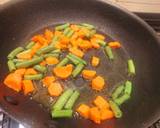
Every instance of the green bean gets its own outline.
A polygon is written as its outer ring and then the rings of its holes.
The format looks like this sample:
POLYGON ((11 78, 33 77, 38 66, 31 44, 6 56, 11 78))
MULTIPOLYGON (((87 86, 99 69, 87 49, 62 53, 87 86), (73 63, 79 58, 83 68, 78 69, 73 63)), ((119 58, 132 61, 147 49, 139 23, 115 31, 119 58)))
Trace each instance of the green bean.
POLYGON ((114 54, 113 56, 112 49, 108 46, 105 47, 105 52, 107 56, 108 56, 110 60, 113 60, 114 58, 114 54))
POLYGON ((92 25, 87 23, 81 23, 83 24, 79 24, 89 29, 92 29, 96 28, 92 25))
POLYGON ((120 106, 122 104, 130 98, 129 94, 125 93, 127 94, 124 94, 120 97, 115 99, 114 102, 118 105, 120 106))
POLYGON ((80 74, 84 67, 84 64, 80 63, 79 63, 73 71, 72 74, 73 77, 75 77, 80 74))
POLYGON ((65 35, 69 38, 73 35, 74 31, 75 30, 70 29, 70 31, 65 35))
POLYGON ((53 51, 55 48, 52 46, 48 46, 44 47, 40 49, 35 53, 39 55, 43 54, 53 51))
POLYGON ((33 75, 24 75, 24 79, 27 80, 40 80, 44 77, 43 76, 42 74, 37 74, 33 75))
POLYGON ((113 100, 109 100, 109 103, 112 110, 116 118, 121 118, 123 113, 122 112, 117 104, 112 101, 113 100))
POLYGON ((73 64, 78 65, 80 62, 76 59, 68 55, 66 56, 71 62, 72 60, 73 64))
POLYGON ((13 59, 12 61, 15 63, 23 62, 25 60, 21 59, 13 59))
POLYGON ((49 53, 42 56, 45 58, 50 57, 59 57, 59 54, 57 53, 49 53))
POLYGON ((10 60, 7 62, 10 73, 11 72, 15 70, 16 70, 16 68, 14 62, 11 60, 10 60))
POLYGON ((74 110, 55 110, 51 112, 52 118, 64 118, 64 117, 68 118, 72 117, 73 111, 74 110))
POLYGON ((128 62, 128 73, 132 75, 132 74, 135 75, 135 67, 134 63, 132 59, 129 59, 128 62))
POLYGON ((61 110, 64 106, 67 101, 70 97, 72 95, 73 91, 72 89, 69 89, 65 90, 65 91, 58 99, 54 105, 53 104, 52 110, 61 110))
POLYGON ((114 100, 115 99, 120 96, 120 93, 121 95, 124 90, 124 85, 121 85, 117 87, 113 92, 111 96, 114 100))
POLYGON ((43 62, 43 57, 37 57, 35 58, 34 58, 30 60, 24 61, 16 64, 16 67, 19 68, 26 68, 37 64, 41 62, 42 60, 43 62))
POLYGON ((56 42, 60 39, 59 38, 58 36, 54 36, 51 42, 50 46, 55 46, 56 42))
POLYGON ((85 64, 83 65, 87 65, 87 62, 84 60, 75 55, 71 53, 69 53, 68 56, 69 56, 79 61, 79 62, 85 64))
POLYGON ((63 33, 66 37, 67 35, 70 31, 71 29, 69 27, 65 29, 63 33))
POLYGON ((65 107, 63 108, 68 109, 72 109, 73 106, 78 98, 80 94, 78 91, 74 91, 74 92, 69 99, 65 105, 65 107))
POLYGON ((22 47, 17 47, 17 48, 12 51, 11 51, 7 57, 9 59, 13 59, 16 55, 24 50, 24 48, 22 47))
POLYGON ((97 43, 102 46, 104 46, 102 47, 106 46, 106 42, 102 40, 96 40, 96 44, 97 43))
POLYGON ((31 41, 30 44, 29 42, 25 48, 27 49, 31 49, 35 44, 35 42, 31 41))
POLYGON ((54 50, 50 53, 61 53, 61 50, 59 49, 55 49, 57 50, 54 50))
POLYGON ((35 64, 34 69, 42 73, 46 73, 47 72, 47 68, 44 66, 40 65, 36 65, 35 64))
POLYGON ((125 93, 129 95, 131 95, 132 89, 132 82, 131 81, 127 81, 125 82, 125 86, 124 93, 125 93))
POLYGON ((69 59, 67 58, 65 58, 61 60, 56 66, 56 67, 60 67, 66 65, 69 61, 69 59))
POLYGON ((64 29, 69 27, 71 25, 68 23, 61 25, 55 27, 55 30, 59 31, 64 30, 64 29))
POLYGON ((88 33, 87 33, 86 37, 89 38, 91 38, 96 32, 96 30, 92 30, 88 33))
POLYGON ((28 50, 25 50, 17 54, 16 56, 18 59, 18 55, 20 55, 27 54, 31 52, 31 49, 26 49, 28 50))

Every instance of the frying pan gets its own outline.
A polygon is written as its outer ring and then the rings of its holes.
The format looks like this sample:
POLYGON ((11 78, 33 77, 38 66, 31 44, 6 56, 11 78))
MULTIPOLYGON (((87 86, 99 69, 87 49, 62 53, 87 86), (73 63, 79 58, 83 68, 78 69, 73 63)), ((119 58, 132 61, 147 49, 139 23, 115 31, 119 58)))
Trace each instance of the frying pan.
POLYGON ((0 65, 0 78, 1 82, 0 91, 0 106, 4 112, 28 128, 93 128, 146 128, 160 117, 160 81, 159 77, 160 71, 160 42, 156 34, 148 25, 135 15, 122 8, 107 1, 99 0, 15 0, 0 6, 0 65), (48 112, 42 107, 28 97, 18 94, 10 89, 5 87, 3 84, 3 80, 7 73, 6 59, 7 53, 19 45, 23 45, 25 41, 29 39, 34 32, 40 29, 55 24, 64 23, 66 22, 71 22, 75 23, 86 22, 94 25, 101 31, 112 37, 115 40, 122 42, 122 44, 126 49, 130 56, 134 59, 137 70, 137 74, 133 81, 134 85, 134 89, 132 97, 130 101, 121 108, 124 113, 122 118, 103 122, 101 125, 96 125, 90 121, 82 119, 70 119, 52 120, 48 112))

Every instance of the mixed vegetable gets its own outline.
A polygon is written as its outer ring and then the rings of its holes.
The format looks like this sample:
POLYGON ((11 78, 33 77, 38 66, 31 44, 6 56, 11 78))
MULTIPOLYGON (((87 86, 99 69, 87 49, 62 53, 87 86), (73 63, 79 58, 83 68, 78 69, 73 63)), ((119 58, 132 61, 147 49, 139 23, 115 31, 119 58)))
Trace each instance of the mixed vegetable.
MULTIPOLYGON (((88 24, 84 23, 80 24, 73 24, 67 23, 55 27, 54 31, 47 29, 45 30, 44 34, 36 35, 32 37, 30 42, 24 47, 18 47, 9 53, 8 57, 8 66, 10 73, 5 77, 4 84, 10 88, 18 92, 23 91, 24 95, 33 94, 36 90, 36 81, 40 81, 43 87, 47 89, 50 97, 57 97, 56 101, 52 103, 51 108, 51 114, 52 118, 57 118, 72 117, 74 113, 78 112, 80 116, 84 118, 89 119, 98 124, 102 121, 110 119, 115 117, 120 119, 122 116, 122 112, 120 106, 131 97, 132 89, 132 82, 128 80, 121 85, 117 86, 109 97, 107 93, 106 96, 98 95, 95 97, 91 103, 82 103, 75 105, 79 98, 83 93, 77 88, 70 88, 62 84, 60 81, 71 80, 76 79, 76 77, 82 77, 85 81, 90 83, 90 91, 101 92, 107 84, 104 76, 96 72, 96 70, 99 66, 102 60, 97 56, 93 55, 90 60, 84 60, 84 56, 88 53, 87 52, 93 49, 98 50, 102 50, 108 59, 112 63, 115 58, 113 51, 121 48, 121 44, 117 41, 107 42, 105 40, 105 36, 96 32, 95 26, 88 24), (88 69, 86 65, 91 65, 94 69, 88 69)), ((129 77, 130 76, 136 75, 134 63, 132 59, 128 59, 127 64, 126 62, 129 77)))

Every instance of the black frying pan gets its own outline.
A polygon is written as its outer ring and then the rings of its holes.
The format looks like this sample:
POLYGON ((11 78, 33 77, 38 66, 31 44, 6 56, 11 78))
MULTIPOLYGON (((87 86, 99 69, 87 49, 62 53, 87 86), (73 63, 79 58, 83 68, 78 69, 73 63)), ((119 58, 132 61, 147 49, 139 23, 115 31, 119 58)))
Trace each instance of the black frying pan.
POLYGON ((98 0, 20 0, 16 1, 16 0, 0 6, 0 48, 1 52, 0 63, 0 78, 1 82, 0 91, 0 106, 5 112, 18 121, 24 124, 26 127, 39 128, 55 127, 62 128, 132 128, 147 128, 151 123, 160 118, 160 82, 159 78, 160 70, 160 42, 156 36, 156 33, 144 22, 133 14, 124 9, 121 8, 106 1, 98 0), (7 73, 6 58, 7 54, 14 48, 24 43, 35 31, 53 24, 63 23, 66 22, 73 22, 77 23, 82 22, 87 22, 96 26, 101 31, 107 34, 116 40, 120 41, 134 60, 137 68, 137 73, 134 82, 134 90, 132 98, 126 105, 122 106, 124 113, 123 118, 104 122, 100 125, 96 125, 90 121, 81 119, 65 119, 52 121, 48 112, 37 104, 36 102, 29 100, 29 98, 15 92, 5 87, 2 82, 7 73))

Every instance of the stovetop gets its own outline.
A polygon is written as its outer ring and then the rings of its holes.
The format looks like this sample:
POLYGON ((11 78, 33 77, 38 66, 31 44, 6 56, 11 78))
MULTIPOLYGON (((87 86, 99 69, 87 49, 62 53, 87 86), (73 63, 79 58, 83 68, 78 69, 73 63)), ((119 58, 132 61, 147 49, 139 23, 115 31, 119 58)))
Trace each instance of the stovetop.
MULTIPOLYGON (((135 13, 143 19, 156 31, 158 36, 160 37, 160 13, 135 13)), ((20 124, 16 122, 16 121, 12 119, 8 116, 5 114, 0 110, 0 128, 25 128, 20 124)), ((160 119, 156 121, 147 128, 160 128, 160 119)))

